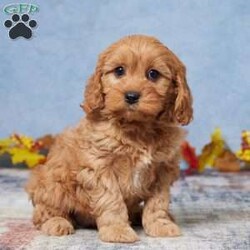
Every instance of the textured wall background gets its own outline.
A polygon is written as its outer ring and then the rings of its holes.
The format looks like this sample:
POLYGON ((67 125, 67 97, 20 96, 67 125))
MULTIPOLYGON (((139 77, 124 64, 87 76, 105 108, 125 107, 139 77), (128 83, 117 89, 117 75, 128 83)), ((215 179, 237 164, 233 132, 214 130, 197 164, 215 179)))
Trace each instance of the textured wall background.
MULTIPOLYGON (((188 80, 194 96, 195 120, 188 128, 189 132, 189 141, 199 149, 209 140, 209 135, 216 126, 220 126, 229 144, 234 149, 238 149, 240 142, 240 133, 242 129, 250 129, 250 62, 250 1, 244 0, 202 0, 171 1, 157 0, 107 0, 91 1, 53 0, 47 1, 37 0, 32 3, 40 5, 40 11, 32 17, 37 20, 38 26, 35 30, 33 39, 27 40, 20 38, 16 40, 10 40, 7 33, 7 29, 2 25, 9 16, 1 12, 0 18, 0 137, 4 137, 15 131, 24 133, 36 137, 48 133, 57 133, 67 126, 76 123, 83 114, 79 106, 82 99, 82 91, 87 78, 93 71, 98 55, 104 48, 124 35, 139 33, 156 36, 179 56, 186 65, 188 70, 188 80)), ((18 2, 14 0, 1 0, 0 8, 9 3, 18 2)))

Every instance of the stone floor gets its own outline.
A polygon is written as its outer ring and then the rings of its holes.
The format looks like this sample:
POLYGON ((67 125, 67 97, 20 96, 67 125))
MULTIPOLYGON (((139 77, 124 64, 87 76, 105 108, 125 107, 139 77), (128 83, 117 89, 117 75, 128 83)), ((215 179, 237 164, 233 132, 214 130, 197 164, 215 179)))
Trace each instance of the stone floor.
POLYGON ((126 249, 197 250, 204 250, 208 249, 215 250, 238 249, 250 250, 250 172, 243 172, 235 174, 224 174, 212 173, 204 175, 187 177, 176 182, 172 189, 172 197, 171 210, 182 230, 183 236, 176 238, 151 238, 146 236, 141 228, 136 228, 141 240, 134 244, 114 244, 104 243, 99 240, 96 230, 83 229, 79 230, 73 235, 61 237, 48 237, 35 230, 31 222, 32 207, 23 188, 23 186, 29 174, 28 170, 0 169, 0 250, 25 249, 38 249, 44 250, 49 249, 53 250, 66 249, 111 249, 115 250, 126 249))

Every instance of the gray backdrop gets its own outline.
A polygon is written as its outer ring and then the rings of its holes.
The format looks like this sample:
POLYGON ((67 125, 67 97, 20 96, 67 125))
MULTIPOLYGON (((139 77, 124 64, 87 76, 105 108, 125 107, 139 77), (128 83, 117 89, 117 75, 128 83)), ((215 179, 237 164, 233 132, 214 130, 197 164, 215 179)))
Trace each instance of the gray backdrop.
POLYGON ((250 129, 250 69, 249 65, 250 55, 250 1, 246 0, 186 0, 181 1, 175 0, 126 0, 80 1, 67 0, 31 1, 40 6, 40 11, 31 17, 37 21, 38 26, 34 31, 32 39, 26 40, 22 38, 11 40, 8 36, 8 29, 2 25, 9 16, 2 11, 5 4, 21 1, 11 1, 1 0, 0 33, 0 137, 4 137, 14 132, 20 132, 37 137, 47 133, 57 133, 64 128, 77 122, 83 113, 79 106, 82 99, 83 88, 89 75, 92 73, 99 53, 111 43, 125 35, 138 33, 156 36, 179 56, 188 68, 188 79, 194 98, 195 120, 188 128, 190 142, 199 150, 209 139, 210 134, 216 126, 220 126, 230 146, 235 150, 240 146, 240 133, 242 129, 250 129))

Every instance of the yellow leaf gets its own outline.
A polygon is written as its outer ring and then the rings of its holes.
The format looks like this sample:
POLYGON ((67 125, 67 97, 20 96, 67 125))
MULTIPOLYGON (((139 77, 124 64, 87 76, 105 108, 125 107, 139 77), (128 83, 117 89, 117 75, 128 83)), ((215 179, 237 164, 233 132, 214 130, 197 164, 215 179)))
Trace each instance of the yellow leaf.
POLYGON ((13 146, 13 140, 10 138, 3 138, 5 139, 0 139, 0 149, 2 149, 10 147, 12 144, 13 146))
POLYGON ((23 146, 28 149, 31 149, 34 142, 32 138, 24 135, 15 134, 10 138, 14 138, 13 139, 18 145, 23 146))
POLYGON ((12 162, 13 164, 22 163, 24 162, 25 163, 29 166, 27 167, 33 167, 38 164, 45 159, 45 156, 32 152, 31 152, 24 148, 25 149, 19 148, 13 148, 9 150, 10 155, 11 153, 12 162))
POLYGON ((211 135, 211 142, 203 147, 201 155, 199 157, 199 170, 200 172, 204 171, 204 170, 206 166, 210 166, 213 167, 216 159, 223 151, 225 147, 225 142, 222 136, 222 134, 221 129, 218 128, 217 127, 211 135))

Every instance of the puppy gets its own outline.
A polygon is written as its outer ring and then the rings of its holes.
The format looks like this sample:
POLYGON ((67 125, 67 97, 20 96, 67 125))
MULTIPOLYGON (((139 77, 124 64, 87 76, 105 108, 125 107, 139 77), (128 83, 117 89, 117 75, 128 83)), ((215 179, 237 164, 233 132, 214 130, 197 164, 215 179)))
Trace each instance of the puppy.
POLYGON ((48 235, 63 235, 72 234, 77 225, 86 226, 97 226, 100 239, 106 242, 134 242, 138 240, 138 236, 130 225, 139 217, 147 235, 154 237, 176 236, 180 235, 180 229, 171 218, 168 209, 170 199, 169 190, 171 185, 178 177, 179 148, 185 134, 179 126, 188 124, 192 118, 192 97, 186 81, 184 65, 172 52, 155 38, 142 35, 134 35, 123 38, 107 48, 100 56, 94 73, 90 78, 87 84, 84 101, 81 106, 86 113, 86 117, 82 119, 76 127, 69 129, 59 135, 48 156, 46 163, 34 169, 26 187, 34 206, 33 221, 34 225, 48 235))

